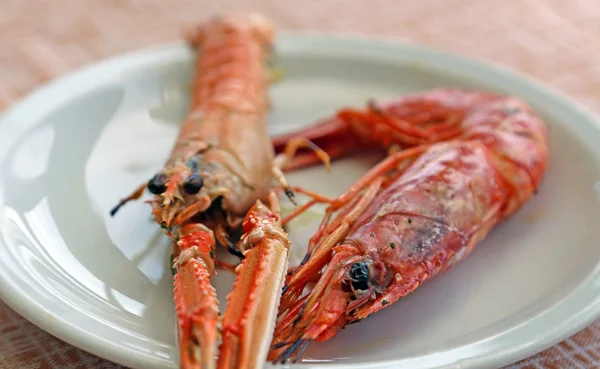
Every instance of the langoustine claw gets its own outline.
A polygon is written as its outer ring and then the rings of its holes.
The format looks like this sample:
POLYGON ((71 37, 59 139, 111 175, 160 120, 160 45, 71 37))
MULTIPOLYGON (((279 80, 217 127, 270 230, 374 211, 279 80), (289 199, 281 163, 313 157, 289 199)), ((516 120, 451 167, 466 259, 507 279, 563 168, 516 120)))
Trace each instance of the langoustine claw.
POLYGON ((274 328, 283 284, 287 270, 290 243, 286 233, 281 226, 279 206, 275 194, 271 198, 271 210, 259 200, 247 215, 243 226, 245 233, 242 240, 245 258, 236 270, 237 276, 233 290, 229 296, 226 311, 223 318, 222 336, 223 338, 218 365, 219 369, 232 368, 242 369, 262 367, 266 359, 274 328))

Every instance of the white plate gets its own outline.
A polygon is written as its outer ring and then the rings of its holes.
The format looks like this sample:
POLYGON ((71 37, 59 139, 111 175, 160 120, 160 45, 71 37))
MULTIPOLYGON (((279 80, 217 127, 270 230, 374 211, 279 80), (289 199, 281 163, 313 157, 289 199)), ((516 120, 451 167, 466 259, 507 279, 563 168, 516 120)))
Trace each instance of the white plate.
MULTIPOLYGON (((594 118, 571 101, 511 72, 419 47, 356 39, 285 35, 280 38, 277 49, 287 79, 271 88, 274 106, 271 116, 272 131, 280 132, 328 115, 343 105, 362 106, 368 98, 388 98, 414 91, 444 86, 467 86, 514 94, 525 98, 546 118, 551 128, 550 166, 539 194, 510 220, 496 228, 465 262, 364 322, 350 326, 329 342, 313 344, 304 356, 306 369, 314 362, 340 368, 491 368, 511 363, 557 343, 592 322, 600 314, 600 250, 596 234, 600 218, 600 131, 594 118)), ((63 340, 92 353, 133 368, 176 368, 178 360, 167 243, 150 219, 148 205, 133 202, 112 219, 108 212, 115 202, 153 174, 162 164, 185 112, 192 56, 184 45, 177 44, 140 51, 94 65, 44 87, 9 111, 0 122, 0 174, 1 205, 0 290, 3 299, 27 319, 63 340)), ((292 174, 289 181, 332 196, 345 188, 376 160, 374 156, 337 162, 331 176, 319 167, 292 174)), ((319 217, 314 215, 291 231, 296 262, 319 217)), ((234 276, 222 271, 215 280, 223 302, 234 276)))

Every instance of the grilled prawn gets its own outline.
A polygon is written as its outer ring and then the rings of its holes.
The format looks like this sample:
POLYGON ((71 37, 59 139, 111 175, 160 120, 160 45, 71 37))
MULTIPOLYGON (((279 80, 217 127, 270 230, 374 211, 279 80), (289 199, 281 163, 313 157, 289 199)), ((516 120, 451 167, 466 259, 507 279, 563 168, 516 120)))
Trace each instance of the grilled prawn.
MULTIPOLYGON (((153 196, 150 202, 155 220, 176 241, 173 267, 175 271, 174 292, 180 339, 181 364, 183 368, 215 368, 220 321, 218 301, 210 280, 215 271, 215 246, 218 242, 240 257, 246 251, 245 265, 236 278, 250 285, 279 286, 286 270, 287 248, 281 250, 266 246, 247 252, 246 248, 261 244, 254 236, 236 244, 230 241, 230 235, 240 229, 247 213, 251 222, 264 214, 265 205, 255 205, 258 199, 260 204, 274 202, 274 178, 292 200, 293 195, 280 169, 299 147, 312 145, 305 140, 292 140, 284 153, 275 157, 266 124, 269 72, 266 65, 275 30, 266 19, 254 14, 231 14, 207 21, 191 33, 189 42, 198 52, 190 111, 183 122, 179 135, 162 170, 114 208, 112 215, 127 202, 141 197, 146 187, 153 196), (268 273, 253 272, 257 266, 272 267, 268 273)), ((230 296, 229 304, 277 311, 278 299, 261 300, 261 296, 249 296, 238 289, 230 296)), ((236 347, 248 341, 260 342, 271 339, 271 332, 247 329, 240 329, 238 340, 228 340, 220 350, 235 354, 243 349, 236 347)), ((236 362, 237 358, 220 355, 219 368, 238 367, 226 364, 236 362)), ((279 232, 277 242, 286 246, 285 233, 279 232)), ((223 318, 227 323, 235 308, 223 318)), ((248 322, 240 322, 242 328, 248 322)))
MULTIPOLYGON (((519 98, 463 90, 445 89, 409 96, 382 108, 372 104, 367 111, 346 110, 324 124, 311 127, 300 134, 318 142, 326 136, 330 140, 325 150, 337 157, 349 153, 348 136, 366 147, 401 145, 405 150, 394 151, 337 198, 329 199, 313 194, 313 201, 330 203, 323 222, 310 242, 306 258, 287 278, 280 308, 280 314, 269 359, 277 362, 300 356, 311 341, 331 339, 347 324, 359 321, 397 301, 431 278, 442 273, 467 257, 495 226, 521 208, 532 196, 540 184, 547 167, 548 143, 546 124, 519 98), (309 281, 317 283, 308 294, 301 296, 309 281), (334 125, 343 129, 331 130, 334 125)), ((290 167, 309 165, 312 159, 307 155, 290 167)))

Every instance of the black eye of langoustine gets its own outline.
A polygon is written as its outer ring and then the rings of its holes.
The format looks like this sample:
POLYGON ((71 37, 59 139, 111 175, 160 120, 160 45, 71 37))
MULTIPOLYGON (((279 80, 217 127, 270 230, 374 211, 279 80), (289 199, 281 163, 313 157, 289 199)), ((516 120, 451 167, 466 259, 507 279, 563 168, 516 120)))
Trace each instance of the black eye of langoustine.
POLYGON ((363 262, 355 262, 351 267, 350 272, 350 276, 352 279, 352 285, 355 289, 360 290, 364 290, 368 289, 369 269, 367 265, 363 262))
POLYGON ((153 177, 153 178, 149 180, 147 187, 148 189, 151 193, 156 195, 161 194, 166 191, 166 178, 163 174, 158 174, 153 177))
POLYGON ((199 174, 195 173, 191 175, 190 176, 186 182, 184 183, 183 188, 185 192, 191 195, 195 194, 199 192, 203 185, 203 180, 200 176, 199 174))

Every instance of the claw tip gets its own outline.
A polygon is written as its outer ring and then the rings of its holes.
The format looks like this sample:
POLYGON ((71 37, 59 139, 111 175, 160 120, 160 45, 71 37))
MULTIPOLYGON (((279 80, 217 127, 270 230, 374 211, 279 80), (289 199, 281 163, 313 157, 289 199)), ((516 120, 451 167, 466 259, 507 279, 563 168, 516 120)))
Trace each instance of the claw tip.
POLYGON ((294 205, 298 205, 296 201, 295 200, 295 195, 293 191, 289 188, 287 188, 284 190, 286 195, 294 205))

